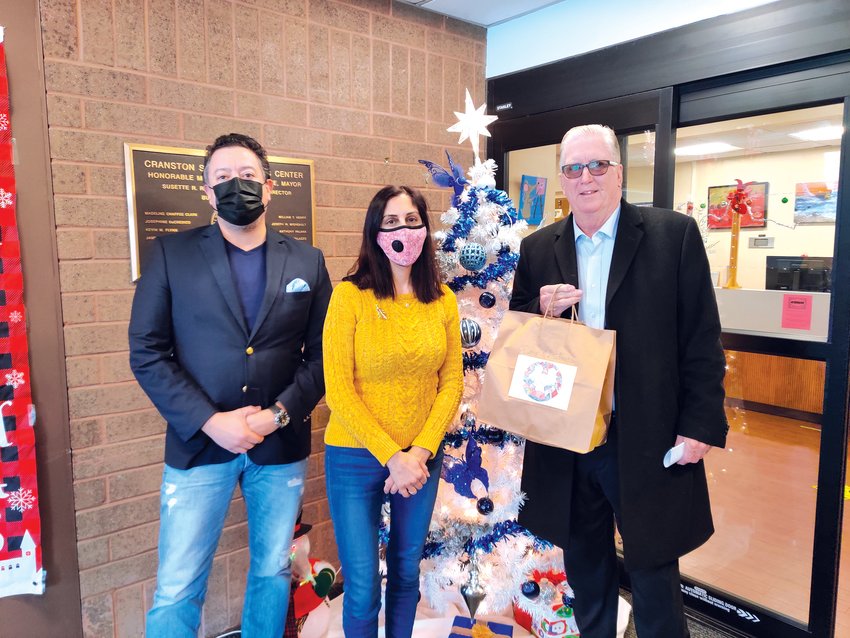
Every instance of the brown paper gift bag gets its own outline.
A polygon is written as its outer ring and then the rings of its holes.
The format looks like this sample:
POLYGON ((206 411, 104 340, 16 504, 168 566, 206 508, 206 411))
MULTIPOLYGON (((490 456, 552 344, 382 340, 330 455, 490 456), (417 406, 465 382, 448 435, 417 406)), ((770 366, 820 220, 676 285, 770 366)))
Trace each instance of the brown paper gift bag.
POLYGON ((578 321, 507 310, 500 326, 498 336, 489 357, 477 417, 484 422, 532 441, 585 454, 605 442, 612 409, 615 362, 615 331, 590 328, 578 321))

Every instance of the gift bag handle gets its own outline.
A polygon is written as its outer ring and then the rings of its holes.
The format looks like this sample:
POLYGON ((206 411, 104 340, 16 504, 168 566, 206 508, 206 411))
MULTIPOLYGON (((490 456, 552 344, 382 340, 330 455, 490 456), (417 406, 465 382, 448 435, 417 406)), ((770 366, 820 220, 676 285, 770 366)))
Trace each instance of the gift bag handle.
MULTIPOLYGON (((544 312, 543 317, 544 319, 549 318, 555 318, 552 310, 554 298, 559 288, 566 284, 560 283, 556 285, 556 286, 544 312)), ((571 312, 569 320, 572 323, 578 320, 577 313, 575 307, 575 303, 570 308, 571 312)))

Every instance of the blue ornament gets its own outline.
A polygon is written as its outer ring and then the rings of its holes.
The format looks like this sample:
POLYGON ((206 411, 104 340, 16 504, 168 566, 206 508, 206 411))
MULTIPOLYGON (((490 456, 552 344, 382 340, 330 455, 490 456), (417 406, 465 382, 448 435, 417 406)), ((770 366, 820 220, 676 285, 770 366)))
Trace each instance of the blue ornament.
POLYGON ((484 515, 488 515, 493 512, 494 506, 492 500, 488 497, 483 497, 477 501, 477 509, 480 514, 484 515))
POLYGON ((484 247, 477 243, 472 242, 468 242, 462 248, 459 255, 459 261, 462 267, 469 271, 475 272, 483 268, 486 263, 487 256, 484 247))
POLYGON ((474 348, 479 342, 482 335, 480 326, 474 319, 465 318, 460 321, 461 339, 463 348, 474 348))
POLYGON ((540 587, 538 583, 533 581, 527 581, 521 585, 521 590, 524 596, 530 600, 534 600, 539 596, 540 592, 540 587))
POLYGON ((489 292, 483 292, 479 298, 479 302, 481 306, 487 309, 492 308, 496 304, 496 300, 495 295, 489 292))
POLYGON ((490 444, 496 445, 500 445, 504 442, 505 432, 496 428, 481 428, 479 431, 485 441, 490 444))
POLYGON ((520 254, 511 252, 508 247, 503 247, 498 254, 497 261, 488 265, 480 271, 474 274, 457 276, 446 284, 455 292, 462 290, 467 285, 472 285, 482 289, 486 288, 488 282, 503 278, 507 274, 515 270, 520 254))

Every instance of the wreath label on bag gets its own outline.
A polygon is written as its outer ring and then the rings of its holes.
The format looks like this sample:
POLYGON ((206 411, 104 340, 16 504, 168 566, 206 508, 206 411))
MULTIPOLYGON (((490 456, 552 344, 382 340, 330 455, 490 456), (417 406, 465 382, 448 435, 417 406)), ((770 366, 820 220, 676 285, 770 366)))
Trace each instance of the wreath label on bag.
POLYGON ((616 352, 614 331, 591 328, 575 320, 551 317, 551 304, 544 316, 520 311, 506 311, 500 324, 498 336, 491 350, 479 403, 478 420, 534 442, 585 454, 605 441, 612 408, 616 352))
POLYGON ((508 395, 517 399, 551 407, 565 412, 568 408, 578 368, 571 365, 519 354, 516 361, 508 395))

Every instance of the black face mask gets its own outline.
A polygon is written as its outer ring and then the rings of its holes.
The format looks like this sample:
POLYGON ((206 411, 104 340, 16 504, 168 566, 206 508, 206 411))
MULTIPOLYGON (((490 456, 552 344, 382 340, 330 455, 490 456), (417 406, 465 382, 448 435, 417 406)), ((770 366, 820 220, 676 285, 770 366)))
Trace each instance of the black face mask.
POLYGON ((236 177, 224 182, 218 183, 212 187, 216 198, 218 216, 230 223, 239 226, 247 226, 259 218, 265 210, 265 206, 262 201, 263 191, 263 184, 252 180, 246 180, 236 177))

